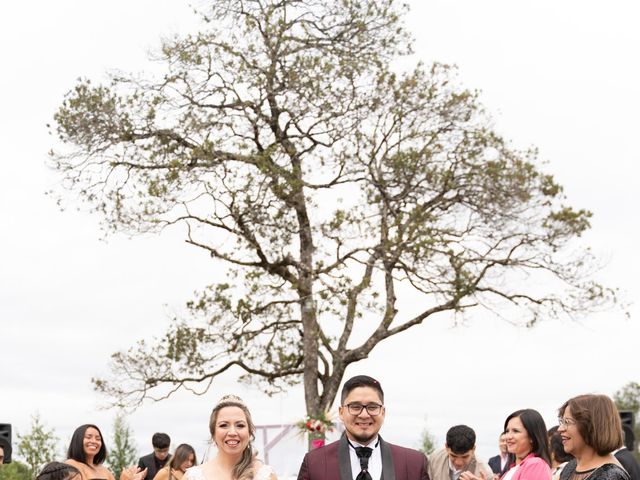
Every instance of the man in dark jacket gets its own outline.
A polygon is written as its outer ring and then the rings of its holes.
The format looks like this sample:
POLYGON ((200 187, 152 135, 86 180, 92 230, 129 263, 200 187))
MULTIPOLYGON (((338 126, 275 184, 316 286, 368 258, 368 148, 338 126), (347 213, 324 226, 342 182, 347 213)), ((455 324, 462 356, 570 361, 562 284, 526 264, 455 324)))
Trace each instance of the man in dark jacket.
POLYGON ((640 466, 637 461, 634 457, 632 453, 624 446, 613 453, 613 454, 627 472, 631 478, 631 480, 640 480, 640 466))
POLYGON ((506 439, 504 433, 499 436, 499 455, 492 457, 488 460, 488 463, 495 475, 499 478, 503 472, 507 470, 509 466, 509 455, 507 450, 506 439))
POLYGON ((170 458, 169 452, 170 442, 170 437, 165 433, 155 433, 152 438, 152 443, 154 452, 140 458, 139 460, 138 467, 142 470, 146 468, 147 472, 145 480, 153 480, 158 471, 166 465, 170 458))

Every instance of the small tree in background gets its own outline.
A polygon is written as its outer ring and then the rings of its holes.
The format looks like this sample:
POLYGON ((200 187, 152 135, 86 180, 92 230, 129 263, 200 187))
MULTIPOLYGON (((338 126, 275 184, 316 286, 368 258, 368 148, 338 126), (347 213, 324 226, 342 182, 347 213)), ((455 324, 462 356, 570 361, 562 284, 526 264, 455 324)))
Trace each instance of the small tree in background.
POLYGON ((640 384, 635 382, 630 382, 615 392, 613 398, 619 410, 628 410, 633 411, 636 416, 640 410, 640 384))
POLYGON ((425 427, 422 431, 420 439, 420 443, 418 449, 420 451, 427 455, 431 454, 435 449, 436 445, 436 441, 435 437, 431 434, 427 428, 425 427))
POLYGON ((108 459, 108 464, 114 474, 115 478, 119 478, 123 469, 131 465, 136 463, 137 457, 137 452, 132 437, 132 433, 126 421, 125 415, 123 411, 119 411, 115 417, 113 425, 112 447, 109 452, 108 459))
MULTIPOLYGON (((37 412, 32 418, 31 430, 25 435, 17 434, 18 442, 17 454, 23 459, 27 469, 29 478, 34 478, 41 468, 47 463, 55 459, 57 450, 58 438, 55 434, 53 429, 47 429, 45 425, 41 422, 40 416, 37 412)), ((19 473, 19 469, 15 472, 19 473)))
POLYGON ((21 462, 13 460, 11 463, 0 466, 0 480, 30 480, 33 478, 30 474, 30 471, 28 466, 21 462))
MULTIPOLYGON (((640 439, 640 424, 638 420, 638 417, 640 413, 640 384, 636 382, 629 382, 613 394, 613 398, 617 406, 620 411, 629 411, 633 412, 634 420, 633 432, 635 436, 636 442, 640 439)), ((640 455, 638 452, 636 447, 632 452, 637 459, 640 460, 640 455)))

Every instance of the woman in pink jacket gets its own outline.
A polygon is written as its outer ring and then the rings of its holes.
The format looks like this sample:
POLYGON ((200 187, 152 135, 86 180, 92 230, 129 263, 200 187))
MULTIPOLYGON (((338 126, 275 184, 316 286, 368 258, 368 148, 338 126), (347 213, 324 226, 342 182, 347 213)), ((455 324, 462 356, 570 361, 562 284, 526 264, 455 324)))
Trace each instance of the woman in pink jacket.
MULTIPOLYGON (((504 431, 508 451, 514 460, 508 471, 502 476, 500 480, 551 480, 551 463, 547 435, 547 430, 543 418, 535 409, 523 409, 515 412, 508 416, 505 422, 504 431)), ((463 480, 484 480, 465 471, 459 478, 463 480)))
POLYGON ((532 409, 517 410, 506 418, 505 430, 508 453, 513 454, 515 460, 510 469, 503 475, 501 480, 551 480, 551 464, 547 433, 547 429, 540 413, 532 409))

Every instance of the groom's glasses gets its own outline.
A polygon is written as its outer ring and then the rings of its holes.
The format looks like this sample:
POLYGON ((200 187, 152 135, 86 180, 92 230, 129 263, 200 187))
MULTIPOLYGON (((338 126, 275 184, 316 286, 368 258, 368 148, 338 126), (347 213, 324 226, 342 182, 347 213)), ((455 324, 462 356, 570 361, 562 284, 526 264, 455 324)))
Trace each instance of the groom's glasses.
POLYGON ((364 405, 357 403, 351 403, 346 405, 347 409, 350 414, 355 416, 360 415, 363 409, 366 409, 368 414, 371 416, 376 416, 380 414, 383 405, 372 403, 364 405))

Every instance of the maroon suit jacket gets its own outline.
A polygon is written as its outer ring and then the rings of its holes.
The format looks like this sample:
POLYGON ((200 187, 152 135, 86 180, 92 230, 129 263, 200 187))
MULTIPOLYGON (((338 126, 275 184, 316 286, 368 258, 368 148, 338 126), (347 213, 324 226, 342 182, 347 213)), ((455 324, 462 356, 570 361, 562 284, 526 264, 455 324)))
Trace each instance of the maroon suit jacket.
MULTIPOLYGON (((305 456, 298 475, 298 480, 354 480, 351 468, 348 440, 344 434, 341 439, 323 447, 308 452, 305 456)), ((418 451, 390 444, 380 438, 380 444, 382 459, 382 480, 429 480, 426 456, 418 451)))

